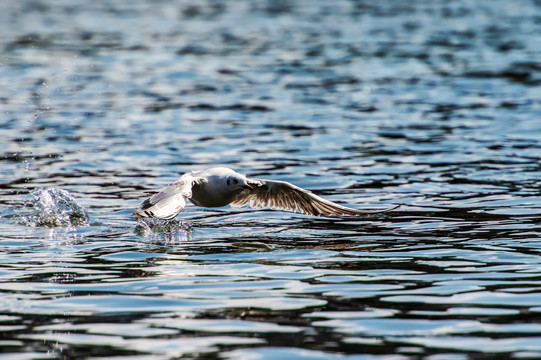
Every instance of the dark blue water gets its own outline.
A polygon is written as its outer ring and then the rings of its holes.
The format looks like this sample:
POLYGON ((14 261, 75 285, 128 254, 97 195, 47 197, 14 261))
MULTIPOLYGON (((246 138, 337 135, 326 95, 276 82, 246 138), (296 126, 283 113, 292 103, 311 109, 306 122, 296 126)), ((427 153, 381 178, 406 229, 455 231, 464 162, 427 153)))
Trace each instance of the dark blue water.
POLYGON ((508 359, 541 358, 541 99, 541 4, 537 1, 249 1, 170 1, 90 2, 53 0, 0 2, 0 180, 0 358, 5 359, 55 358, 354 359, 508 359), (269 210, 187 207, 174 224, 157 224, 153 231, 139 226, 130 215, 145 196, 144 191, 165 186, 182 173, 221 164, 252 176, 289 181, 339 203, 358 208, 383 208, 399 203, 404 205, 393 213, 361 218, 318 218, 269 210), (35 199, 46 187, 68 202, 51 210, 35 199), (83 209, 70 219, 71 201, 83 209))

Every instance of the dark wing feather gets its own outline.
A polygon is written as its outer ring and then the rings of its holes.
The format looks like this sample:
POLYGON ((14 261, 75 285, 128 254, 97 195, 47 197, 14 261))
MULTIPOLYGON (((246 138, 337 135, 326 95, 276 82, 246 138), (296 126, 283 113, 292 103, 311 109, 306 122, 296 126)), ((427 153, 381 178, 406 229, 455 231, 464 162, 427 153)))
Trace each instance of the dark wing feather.
POLYGON ((397 208, 398 206, 392 208, 381 210, 359 210, 342 206, 322 198, 309 191, 284 181, 274 181, 258 179, 248 179, 248 183, 254 190, 245 190, 230 204, 233 206, 242 206, 248 204, 253 208, 268 207, 282 210, 299 211, 305 214, 316 216, 345 216, 343 215, 356 216, 367 215, 387 212, 397 208))

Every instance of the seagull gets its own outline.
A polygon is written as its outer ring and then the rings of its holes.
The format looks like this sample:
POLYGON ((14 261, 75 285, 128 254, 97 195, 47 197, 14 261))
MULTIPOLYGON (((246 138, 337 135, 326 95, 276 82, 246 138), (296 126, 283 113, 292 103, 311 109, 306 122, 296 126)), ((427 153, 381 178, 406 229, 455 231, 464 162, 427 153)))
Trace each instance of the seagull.
POLYGON ((162 190, 151 192, 152 196, 143 201, 136 212, 131 215, 137 218, 155 218, 167 220, 175 218, 184 208, 188 199, 197 206, 206 207, 220 207, 228 205, 238 207, 248 204, 253 208, 267 207, 282 210, 295 211, 314 216, 363 216, 388 212, 395 209, 401 205, 381 210, 358 210, 340 205, 322 198, 309 191, 284 181, 268 180, 253 178, 249 178, 226 167, 215 167, 205 170, 188 172, 162 190))

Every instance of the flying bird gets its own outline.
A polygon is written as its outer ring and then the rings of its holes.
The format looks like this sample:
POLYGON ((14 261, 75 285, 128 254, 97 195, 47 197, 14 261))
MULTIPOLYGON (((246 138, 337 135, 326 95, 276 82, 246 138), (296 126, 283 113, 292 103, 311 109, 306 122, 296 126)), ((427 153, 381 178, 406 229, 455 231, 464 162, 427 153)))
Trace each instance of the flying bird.
POLYGON ((159 191, 155 191, 152 196, 143 201, 136 212, 131 215, 138 218, 146 218, 173 219, 182 211, 186 204, 186 200, 190 200, 193 204, 203 207, 220 207, 228 205, 236 207, 248 204, 254 208, 268 207, 274 209, 296 211, 309 215, 318 216, 363 216, 391 211, 400 205, 382 210, 359 210, 342 206, 322 198, 309 191, 284 181, 268 180, 253 178, 249 178, 226 167, 216 167, 205 170, 195 171, 184 174, 176 181, 159 191))

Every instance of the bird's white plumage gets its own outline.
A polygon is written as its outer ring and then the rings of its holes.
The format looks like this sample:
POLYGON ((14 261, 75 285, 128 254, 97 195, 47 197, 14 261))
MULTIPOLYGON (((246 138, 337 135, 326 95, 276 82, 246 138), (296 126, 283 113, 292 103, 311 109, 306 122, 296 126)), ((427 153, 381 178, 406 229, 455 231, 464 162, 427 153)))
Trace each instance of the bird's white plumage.
POLYGON ((316 216, 341 216, 345 215, 354 216, 366 215, 390 211, 399 206, 383 210, 359 210, 342 206, 322 198, 306 190, 287 182, 248 178, 226 167, 217 167, 206 170, 193 172, 185 174, 178 180, 151 197, 142 202, 138 210, 131 215, 138 217, 154 217, 164 219, 173 219, 184 207, 187 199, 198 206, 211 207, 218 207, 227 205, 236 206, 242 206, 247 204, 254 208, 267 207, 274 209, 294 211, 316 216))

